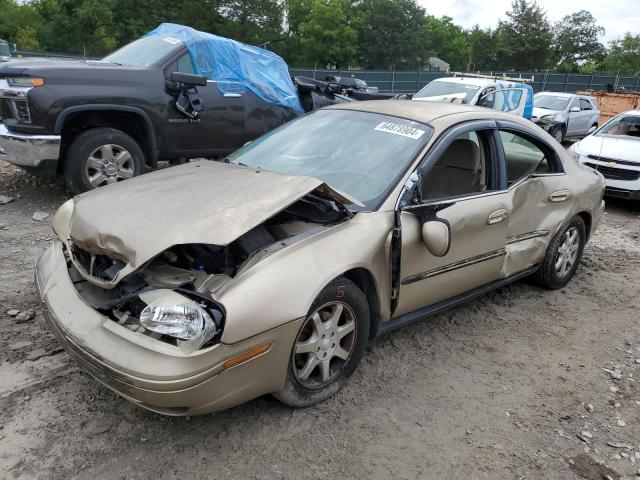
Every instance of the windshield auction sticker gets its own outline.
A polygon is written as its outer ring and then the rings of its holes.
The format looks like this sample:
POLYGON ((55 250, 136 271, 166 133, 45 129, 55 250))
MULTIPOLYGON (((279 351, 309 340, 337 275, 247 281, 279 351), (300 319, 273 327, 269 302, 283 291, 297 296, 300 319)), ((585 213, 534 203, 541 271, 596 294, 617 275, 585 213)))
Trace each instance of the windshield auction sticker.
POLYGON ((382 122, 375 127, 375 130, 411 138, 415 140, 419 139, 426 131, 404 125, 394 123, 390 122, 382 122))

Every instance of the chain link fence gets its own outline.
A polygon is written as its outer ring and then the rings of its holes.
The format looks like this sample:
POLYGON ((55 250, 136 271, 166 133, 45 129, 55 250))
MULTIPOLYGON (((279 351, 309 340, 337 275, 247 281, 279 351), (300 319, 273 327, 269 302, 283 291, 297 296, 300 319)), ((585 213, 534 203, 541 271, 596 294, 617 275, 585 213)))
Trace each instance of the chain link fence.
MULTIPOLYGON (((510 77, 516 81, 520 78, 533 80, 531 84, 535 92, 547 91, 566 92, 573 93, 580 90, 591 90, 601 91, 606 90, 609 85, 614 88, 623 87, 630 91, 640 91, 640 76, 623 76, 607 74, 571 74, 544 72, 503 72, 481 71, 476 73, 510 77)), ((334 70, 291 67, 290 72, 292 76, 305 76, 319 80, 323 80, 328 76, 335 76, 354 77, 364 80, 370 85, 378 87, 381 92, 402 93, 415 93, 432 80, 446 76, 446 72, 438 71, 390 71, 368 70, 334 70)))

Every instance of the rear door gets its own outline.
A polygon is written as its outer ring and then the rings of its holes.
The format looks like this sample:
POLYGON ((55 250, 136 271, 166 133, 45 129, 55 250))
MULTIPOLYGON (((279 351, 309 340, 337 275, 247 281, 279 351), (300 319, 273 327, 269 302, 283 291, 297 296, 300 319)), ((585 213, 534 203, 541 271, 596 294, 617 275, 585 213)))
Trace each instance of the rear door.
POLYGON ((516 124, 500 121, 498 125, 499 152, 507 177, 507 190, 509 197, 509 207, 507 227, 505 268, 505 275, 511 275, 539 263, 545 253, 549 240, 566 217, 570 208, 570 191, 567 177, 564 173, 561 162, 554 150, 542 137, 532 136, 530 132, 516 124))

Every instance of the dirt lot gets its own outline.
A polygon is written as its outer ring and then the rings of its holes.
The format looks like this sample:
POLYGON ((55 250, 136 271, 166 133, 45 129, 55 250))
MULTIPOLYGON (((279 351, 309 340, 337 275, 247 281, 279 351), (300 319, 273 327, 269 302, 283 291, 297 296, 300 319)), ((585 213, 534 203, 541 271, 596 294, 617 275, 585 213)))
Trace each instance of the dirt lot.
POLYGON ((304 410, 290 410, 268 396, 219 414, 190 418, 167 418, 141 410, 102 387, 76 368, 48 331, 40 312, 27 321, 29 309, 38 310, 32 279, 34 261, 52 237, 51 215, 68 196, 59 180, 36 180, 0 161, 0 194, 16 198, 0 210, 0 478, 45 479, 149 478, 312 479, 320 478, 423 479, 574 479, 635 478, 640 468, 640 224, 640 205, 610 201, 603 226, 588 246, 576 277, 565 290, 550 292, 519 282, 476 301, 372 342, 347 388, 326 403, 304 410), (51 214, 41 222, 31 218, 37 209, 51 214))

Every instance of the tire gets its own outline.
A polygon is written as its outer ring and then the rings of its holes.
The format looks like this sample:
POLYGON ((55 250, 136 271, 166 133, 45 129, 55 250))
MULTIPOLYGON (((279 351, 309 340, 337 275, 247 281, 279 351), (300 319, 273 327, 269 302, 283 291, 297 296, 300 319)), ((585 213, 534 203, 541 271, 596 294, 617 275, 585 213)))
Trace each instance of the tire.
POLYGON ((565 137, 565 128, 562 126, 557 126, 551 133, 551 134, 558 143, 562 143, 564 141, 565 137))
POLYGON ((365 295, 353 282, 343 277, 338 277, 326 286, 320 293, 314 302, 294 342, 287 369, 286 381, 283 390, 272 394, 280 401, 289 406, 298 408, 311 406, 327 399, 339 391, 346 383, 359 364, 368 340, 370 323, 370 312, 365 295), (338 316, 337 329, 329 320, 338 316), (318 317, 322 327, 330 326, 326 331, 318 328, 318 317), (353 328, 345 333, 351 321, 354 323, 353 328), (325 365, 330 365, 325 378, 325 365), (338 304, 343 309, 338 312, 338 304))
POLYGON ((77 194, 142 174, 145 168, 145 158, 142 150, 136 141, 129 135, 119 130, 111 128, 95 128, 83 132, 74 139, 67 152, 64 165, 64 176, 67 184, 71 191, 77 194))
POLYGON ((567 285, 574 275, 579 265, 586 242, 586 229, 585 224, 580 216, 575 216, 562 228, 558 231, 551 241, 539 269, 534 275, 534 280, 541 286, 548 289, 560 289, 567 285), (575 239, 575 243, 571 243, 569 239, 574 233, 577 237, 575 239), (560 257, 572 259, 562 262, 560 257), (559 262, 561 263, 560 268, 557 267, 559 262))

